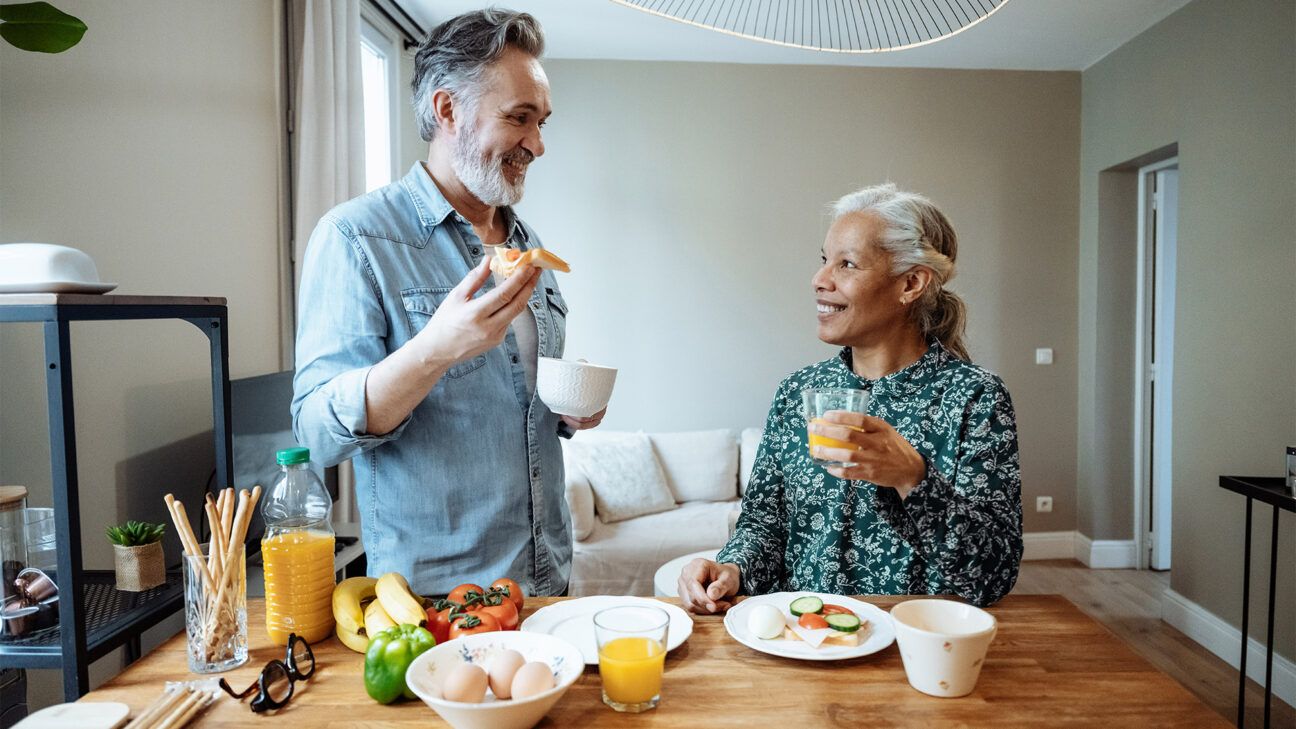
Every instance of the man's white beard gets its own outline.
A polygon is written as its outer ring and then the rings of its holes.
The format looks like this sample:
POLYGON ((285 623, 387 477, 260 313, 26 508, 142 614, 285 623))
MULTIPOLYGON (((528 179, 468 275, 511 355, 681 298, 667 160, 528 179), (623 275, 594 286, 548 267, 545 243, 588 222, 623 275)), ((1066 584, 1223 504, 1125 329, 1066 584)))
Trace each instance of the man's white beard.
POLYGON ((521 155, 526 163, 530 155, 521 150, 504 155, 497 159, 482 151, 475 126, 465 126, 455 141, 452 156, 452 168, 464 186, 484 204, 497 207, 516 205, 523 197, 525 182, 524 176, 514 184, 509 183, 504 176, 503 164, 506 158, 521 155))

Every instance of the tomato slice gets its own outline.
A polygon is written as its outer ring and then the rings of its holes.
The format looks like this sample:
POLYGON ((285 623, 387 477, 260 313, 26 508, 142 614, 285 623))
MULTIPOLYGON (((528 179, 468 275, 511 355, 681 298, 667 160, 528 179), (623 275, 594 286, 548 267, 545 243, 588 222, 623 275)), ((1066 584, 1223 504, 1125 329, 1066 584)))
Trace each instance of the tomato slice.
POLYGON ((848 614, 853 615, 854 613, 849 609, 839 605, 831 604, 824 604, 821 613, 822 615, 841 614, 848 614))
POLYGON ((798 620, 798 624, 804 628, 814 630, 812 629, 828 628, 829 625, 822 615, 814 613, 804 613, 798 620))

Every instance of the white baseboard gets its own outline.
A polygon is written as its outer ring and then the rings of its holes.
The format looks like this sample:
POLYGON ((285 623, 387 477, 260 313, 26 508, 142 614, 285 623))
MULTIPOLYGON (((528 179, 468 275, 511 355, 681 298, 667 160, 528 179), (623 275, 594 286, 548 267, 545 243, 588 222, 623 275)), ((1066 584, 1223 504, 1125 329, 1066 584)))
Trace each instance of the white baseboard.
MULTIPOLYGON (((1167 589, 1161 600, 1161 614, 1164 621, 1182 632, 1234 668, 1239 668, 1241 631, 1204 608, 1175 591, 1167 589)), ((1273 663, 1273 694, 1290 705, 1296 706, 1296 663, 1275 653, 1273 663)), ((1252 637, 1248 639, 1247 662, 1247 676, 1264 686, 1266 649, 1264 643, 1252 637)))
POLYGON ((1133 569, 1137 567, 1137 555, 1133 540, 1092 540, 1084 534, 1076 533, 1074 557, 1092 569, 1133 569))
POLYGON ((1076 531, 1059 531, 1057 532, 1032 532, 1023 534, 1024 552, 1023 561, 1058 559, 1069 559, 1074 558, 1076 531))

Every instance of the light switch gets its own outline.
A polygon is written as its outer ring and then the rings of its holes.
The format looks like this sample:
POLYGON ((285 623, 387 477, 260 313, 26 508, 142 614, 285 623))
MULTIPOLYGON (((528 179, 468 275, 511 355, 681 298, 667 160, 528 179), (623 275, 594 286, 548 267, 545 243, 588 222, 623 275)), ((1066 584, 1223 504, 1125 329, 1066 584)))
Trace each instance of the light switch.
POLYGON ((1053 364, 1053 348, 1037 348, 1035 351, 1035 363, 1038 365, 1049 365, 1053 364))

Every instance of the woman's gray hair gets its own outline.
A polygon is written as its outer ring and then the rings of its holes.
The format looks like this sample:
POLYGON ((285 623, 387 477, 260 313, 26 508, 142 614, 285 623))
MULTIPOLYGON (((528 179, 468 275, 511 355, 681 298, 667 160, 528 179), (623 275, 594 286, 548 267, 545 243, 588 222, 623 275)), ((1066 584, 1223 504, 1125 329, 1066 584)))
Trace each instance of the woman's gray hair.
POLYGON ((487 9, 465 13, 445 21, 433 29, 419 46, 414 59, 415 65, 412 83, 412 99, 421 137, 430 143, 437 128, 432 102, 433 93, 440 88, 448 90, 452 98, 472 116, 484 90, 480 82, 491 64, 498 60, 508 46, 513 46, 534 57, 541 58, 544 50, 543 32, 538 21, 530 14, 492 7, 487 9))
POLYGON ((887 183, 865 188, 842 197, 833 206, 834 220, 850 213, 861 213, 875 215, 883 224, 875 242, 889 256, 892 276, 899 276, 920 265, 932 271, 932 280, 923 293, 910 307, 910 316, 925 338, 939 340, 946 349, 963 360, 971 361, 963 341, 967 309, 960 297, 944 288, 956 274, 957 236, 948 219, 931 201, 919 194, 900 190, 893 184, 887 183))

